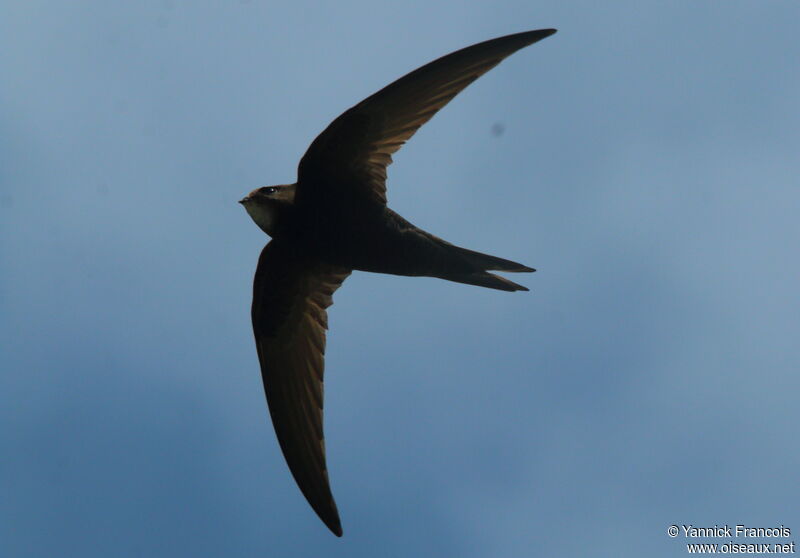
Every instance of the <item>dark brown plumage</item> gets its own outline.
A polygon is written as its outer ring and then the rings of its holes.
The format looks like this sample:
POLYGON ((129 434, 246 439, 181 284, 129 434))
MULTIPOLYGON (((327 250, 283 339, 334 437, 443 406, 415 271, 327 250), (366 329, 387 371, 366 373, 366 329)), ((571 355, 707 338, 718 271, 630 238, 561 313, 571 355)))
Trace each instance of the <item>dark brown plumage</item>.
POLYGON ((340 115, 314 140, 299 164, 297 183, 256 189, 241 201, 253 219, 273 240, 263 249, 255 275, 252 319, 264 386, 275 431, 290 470, 312 508, 336 536, 343 534, 337 509, 329 487, 322 425, 324 356, 328 306, 332 304, 332 294, 353 270, 412 276, 429 276, 506 291, 528 290, 522 286, 487 271, 526 272, 535 271, 519 263, 457 247, 412 225, 386 206, 386 170, 395 152, 426 122, 465 87, 513 53, 556 32, 550 29, 515 34, 476 44, 443 57, 404 76, 340 115))

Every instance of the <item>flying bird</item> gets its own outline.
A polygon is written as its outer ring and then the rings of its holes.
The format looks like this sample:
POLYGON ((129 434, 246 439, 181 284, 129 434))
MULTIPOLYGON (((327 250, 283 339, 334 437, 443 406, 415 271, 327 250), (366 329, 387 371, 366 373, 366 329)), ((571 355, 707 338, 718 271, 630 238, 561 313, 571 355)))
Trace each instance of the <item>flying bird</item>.
POLYGON ((256 188, 240 201, 254 222, 272 239, 260 254, 254 279, 251 317, 267 402, 279 444, 291 472, 311 507, 334 534, 343 535, 339 515, 329 486, 323 430, 323 376, 327 309, 332 303, 332 295, 353 270, 409 276, 428 276, 505 291, 528 291, 525 287, 488 271, 534 272, 530 266, 455 246, 417 227, 387 207, 386 188, 387 169, 395 152, 439 110, 467 86, 511 54, 557 32, 553 28, 513 34, 479 43, 446 55, 402 77, 338 116, 311 144, 299 163, 297 183, 256 188))

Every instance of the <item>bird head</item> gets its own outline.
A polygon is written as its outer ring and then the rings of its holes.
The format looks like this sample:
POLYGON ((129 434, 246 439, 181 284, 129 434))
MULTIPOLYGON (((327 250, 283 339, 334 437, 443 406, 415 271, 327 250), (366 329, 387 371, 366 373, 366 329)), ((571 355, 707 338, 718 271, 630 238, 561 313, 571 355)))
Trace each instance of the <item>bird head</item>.
POLYGON ((258 226, 267 234, 274 237, 278 221, 294 203, 296 184, 259 187, 252 191, 239 202, 244 206, 247 212, 258 226))

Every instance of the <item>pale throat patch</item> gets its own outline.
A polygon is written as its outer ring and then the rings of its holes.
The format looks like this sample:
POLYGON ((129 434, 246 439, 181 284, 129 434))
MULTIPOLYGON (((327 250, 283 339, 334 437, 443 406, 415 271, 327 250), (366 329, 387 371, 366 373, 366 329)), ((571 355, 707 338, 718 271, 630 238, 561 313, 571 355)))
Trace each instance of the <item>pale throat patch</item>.
POLYGON ((275 223, 277 218, 277 209, 271 204, 263 204, 249 203, 244 206, 247 212, 258 226, 266 233, 271 236, 273 236, 275 223))

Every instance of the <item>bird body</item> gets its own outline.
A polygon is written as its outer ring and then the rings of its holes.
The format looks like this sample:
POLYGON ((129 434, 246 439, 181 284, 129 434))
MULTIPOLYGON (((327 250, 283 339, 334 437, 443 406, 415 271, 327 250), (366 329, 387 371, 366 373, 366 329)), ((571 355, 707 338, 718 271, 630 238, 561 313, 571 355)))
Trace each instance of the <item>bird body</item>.
POLYGON ((265 392, 278 441, 296 482, 316 513, 337 536, 342 534, 338 512, 329 487, 322 424, 324 355, 327 312, 334 292, 353 270, 409 276, 428 276, 505 291, 529 290, 489 271, 530 272, 534 269, 515 262, 455 246, 411 224, 387 206, 385 181, 392 154, 441 108, 469 84, 516 51, 556 32, 547 29, 509 35, 468 47, 434 61, 402 77, 339 116, 312 143, 299 164, 297 183, 257 188, 241 200, 249 215, 272 240, 261 252, 253 286, 252 320, 265 392))
POLYGON ((514 272, 534 270, 521 264, 457 247, 415 226, 386 206, 370 202, 329 208, 317 212, 315 207, 308 209, 283 200, 290 198, 284 191, 295 189, 296 185, 266 187, 270 193, 261 193, 264 189, 260 188, 250 193, 244 202, 253 219, 277 241, 291 245, 308 257, 327 264, 360 271, 410 276, 429 276, 505 290, 528 290, 505 279, 489 274, 487 269, 514 272), (256 201, 259 197, 263 198, 260 204, 256 201))

